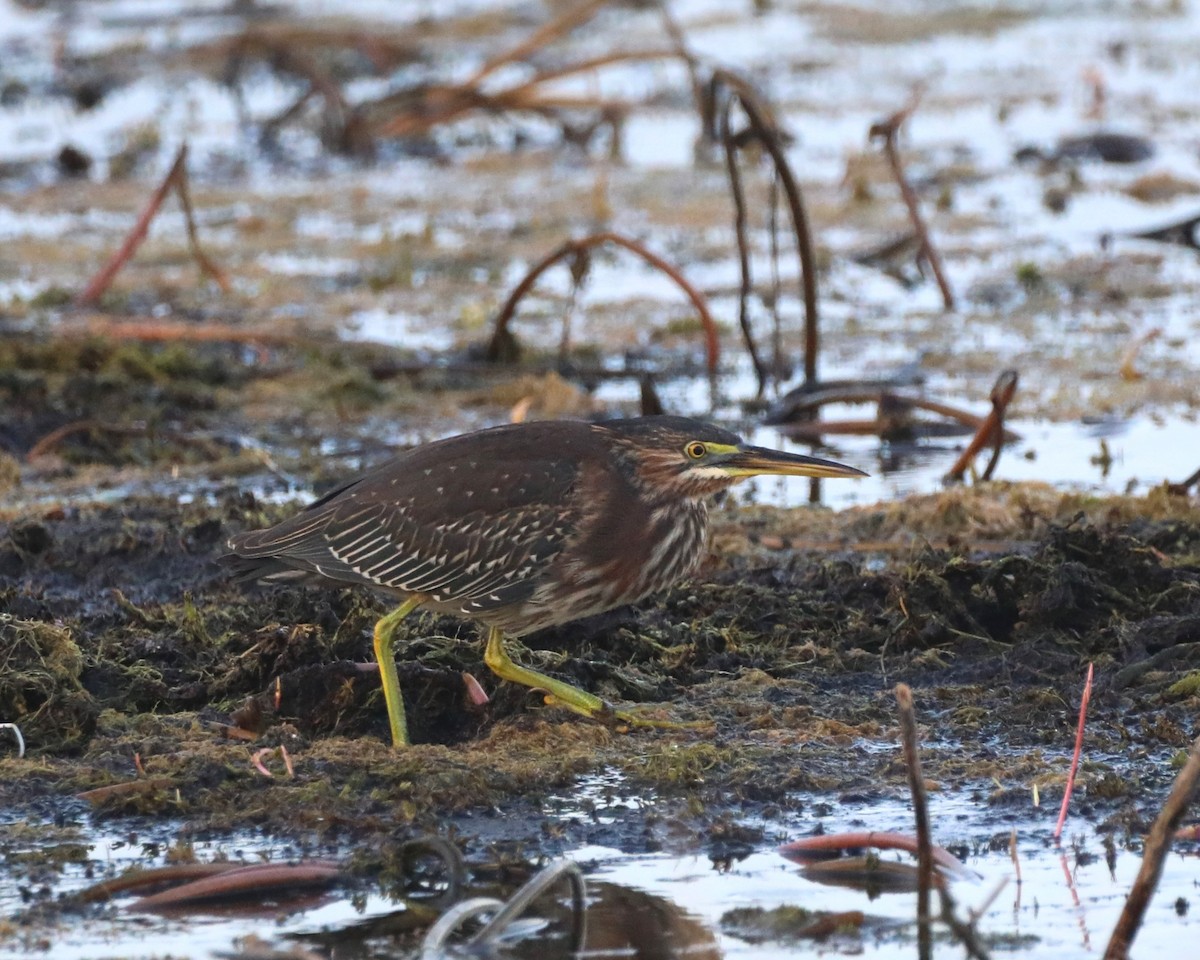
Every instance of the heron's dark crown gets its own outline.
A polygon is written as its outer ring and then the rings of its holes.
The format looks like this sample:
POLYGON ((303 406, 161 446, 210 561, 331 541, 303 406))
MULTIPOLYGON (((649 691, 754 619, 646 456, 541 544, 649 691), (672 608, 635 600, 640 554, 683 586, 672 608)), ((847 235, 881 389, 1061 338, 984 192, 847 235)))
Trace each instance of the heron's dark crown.
POLYGON ((693 440, 729 445, 738 445, 743 442, 736 434, 705 422, 684 417, 660 415, 620 420, 605 421, 598 426, 631 445, 675 448, 693 440))

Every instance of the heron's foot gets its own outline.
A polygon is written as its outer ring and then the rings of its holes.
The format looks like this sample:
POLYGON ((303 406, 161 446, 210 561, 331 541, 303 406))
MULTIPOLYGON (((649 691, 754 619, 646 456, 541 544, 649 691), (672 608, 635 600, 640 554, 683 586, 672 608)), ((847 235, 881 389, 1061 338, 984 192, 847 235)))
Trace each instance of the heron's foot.
POLYGON ((617 709, 606 701, 596 698, 599 704, 598 709, 580 709, 576 705, 565 703, 551 693, 544 698, 547 705, 565 707, 613 728, 634 727, 674 730, 693 730, 710 729, 714 726, 712 720, 690 721, 682 721, 663 716, 655 715, 669 708, 663 704, 648 704, 627 708, 617 709))

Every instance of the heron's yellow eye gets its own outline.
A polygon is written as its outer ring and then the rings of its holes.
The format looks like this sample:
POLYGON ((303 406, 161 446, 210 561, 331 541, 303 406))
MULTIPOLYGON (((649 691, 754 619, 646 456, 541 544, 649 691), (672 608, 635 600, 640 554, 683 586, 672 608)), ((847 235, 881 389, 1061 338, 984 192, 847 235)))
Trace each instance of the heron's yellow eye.
POLYGON ((695 441, 688 444, 685 448, 685 452, 689 458, 696 459, 703 458, 707 452, 706 447, 702 442, 695 441))

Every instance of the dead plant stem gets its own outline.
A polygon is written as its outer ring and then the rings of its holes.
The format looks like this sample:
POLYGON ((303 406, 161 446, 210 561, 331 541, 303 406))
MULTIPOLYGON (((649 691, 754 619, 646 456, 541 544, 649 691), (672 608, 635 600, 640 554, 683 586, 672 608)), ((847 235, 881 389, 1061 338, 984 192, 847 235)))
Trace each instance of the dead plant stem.
POLYGON ((1156 889, 1173 837, 1195 794, 1200 780, 1200 737, 1193 742, 1186 764, 1179 774, 1165 803, 1146 838, 1141 867, 1107 946, 1104 956, 1105 960, 1122 960, 1128 956, 1128 952, 1141 925, 1145 911, 1156 889))
POLYGON ((920 764, 917 727, 911 688, 906 684, 900 683, 894 688, 898 705, 902 745, 914 810, 918 848, 918 899, 917 903, 919 956, 924 959, 932 956, 932 942, 930 922, 930 896, 933 883, 933 858, 927 802, 920 764))

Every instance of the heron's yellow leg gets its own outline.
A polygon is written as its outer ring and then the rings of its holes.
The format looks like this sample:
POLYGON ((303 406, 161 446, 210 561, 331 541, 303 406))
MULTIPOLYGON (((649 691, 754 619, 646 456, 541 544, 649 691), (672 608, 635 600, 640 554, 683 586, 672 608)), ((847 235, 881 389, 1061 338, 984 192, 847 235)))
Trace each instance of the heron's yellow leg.
POLYGON ((615 709, 606 701, 569 684, 517 664, 510 657, 504 647, 502 630, 492 627, 489 631, 485 655, 485 664, 502 679, 545 691, 549 694, 548 700, 587 717, 604 722, 618 721, 638 726, 675 728, 701 726, 706 724, 686 724, 643 717, 633 713, 615 709))
POLYGON ((410 745, 403 700, 399 685, 393 650, 393 636, 396 628, 403 619, 420 605, 424 598, 419 595, 405 600, 401 605, 378 621, 374 629, 374 647, 386 703, 393 746, 398 747, 410 745))

